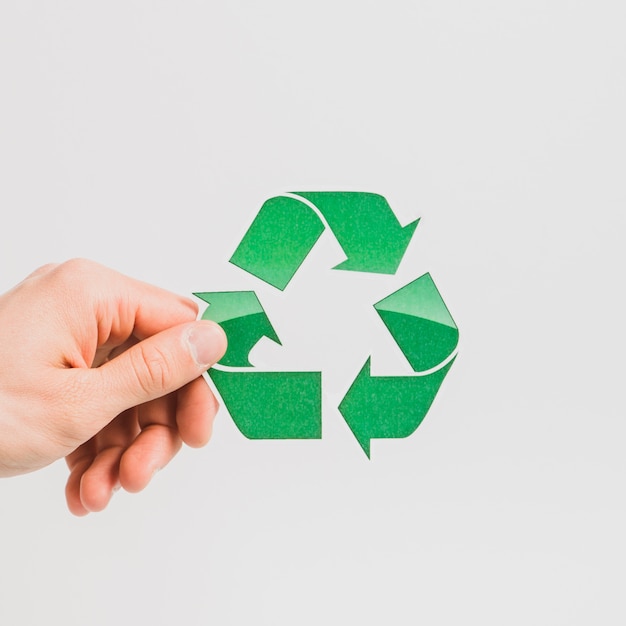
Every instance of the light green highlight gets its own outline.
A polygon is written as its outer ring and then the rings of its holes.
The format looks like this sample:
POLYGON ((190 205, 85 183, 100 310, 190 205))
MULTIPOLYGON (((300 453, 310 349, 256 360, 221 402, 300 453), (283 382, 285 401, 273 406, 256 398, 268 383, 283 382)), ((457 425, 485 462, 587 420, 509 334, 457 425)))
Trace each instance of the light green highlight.
POLYGON ((219 363, 223 365, 238 367, 245 367, 250 366, 249 353, 264 335, 279 344, 280 340, 255 293, 251 291, 240 291, 238 292, 204 292, 193 294, 211 305, 202 314, 202 319, 212 320, 220 324, 226 334, 228 342, 226 352, 219 363))
POLYGON ((456 349, 459 336, 458 329, 430 275, 427 273, 373 305, 389 330, 414 371, 419 372, 428 370, 440 364, 456 349))

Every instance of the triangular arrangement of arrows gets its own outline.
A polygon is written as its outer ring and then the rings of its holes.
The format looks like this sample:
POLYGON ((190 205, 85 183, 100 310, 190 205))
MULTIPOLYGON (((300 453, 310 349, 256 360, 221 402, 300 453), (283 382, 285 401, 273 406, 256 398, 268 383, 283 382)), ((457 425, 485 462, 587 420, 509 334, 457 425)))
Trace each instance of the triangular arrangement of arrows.
MULTIPOLYGON (((385 198, 377 194, 362 192, 299 192, 275 197, 265 202, 231 258, 231 263, 282 291, 289 283, 326 228, 330 228, 348 258, 333 269, 386 274, 395 274, 406 251, 419 220, 402 227, 385 198)), ((456 356, 459 333, 456 325, 430 275, 426 273, 373 305, 415 373, 409 376, 372 376, 369 357, 339 405, 339 410, 369 458, 371 438, 405 438, 415 431, 424 418, 456 356)), ((220 323, 228 338, 228 349, 220 363, 208 372, 229 412, 242 434, 251 439, 321 439, 321 372, 250 372, 249 353, 263 336, 281 343, 254 291, 204 292, 194 294, 209 304, 202 317, 220 323)))

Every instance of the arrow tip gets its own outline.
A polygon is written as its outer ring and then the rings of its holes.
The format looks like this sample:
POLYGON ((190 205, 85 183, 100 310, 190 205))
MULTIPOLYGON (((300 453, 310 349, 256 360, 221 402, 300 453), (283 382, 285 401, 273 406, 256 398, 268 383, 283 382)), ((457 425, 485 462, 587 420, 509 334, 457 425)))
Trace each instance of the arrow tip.
POLYGON ((367 360, 352 384, 341 403, 339 409, 350 429, 368 458, 371 459, 371 439, 368 433, 368 418, 363 413, 363 396, 367 393, 366 387, 370 378, 371 366, 371 356, 367 360))
POLYGON ((417 219, 403 227, 387 233, 378 234, 372 238, 368 245, 352 251, 348 258, 333 268, 337 270, 367 272, 386 274, 395 274, 407 250, 420 219, 417 219))
MULTIPOLYGON (((410 241, 419 223, 421 218, 418 218, 411 222, 402 228, 403 233, 407 236, 408 240, 410 241)), ((407 244, 408 246, 408 241, 407 244)))
POLYGON ((360 444, 368 459, 371 460, 371 456, 370 449, 371 440, 367 439, 362 440, 364 441, 359 440, 359 444, 360 444))
POLYGON ((281 346, 283 345, 279 337, 268 318, 267 319, 267 326, 265 329, 265 336, 276 343, 281 346))
POLYGON ((192 295, 208 303, 208 299, 210 296, 212 292, 193 292, 192 295))

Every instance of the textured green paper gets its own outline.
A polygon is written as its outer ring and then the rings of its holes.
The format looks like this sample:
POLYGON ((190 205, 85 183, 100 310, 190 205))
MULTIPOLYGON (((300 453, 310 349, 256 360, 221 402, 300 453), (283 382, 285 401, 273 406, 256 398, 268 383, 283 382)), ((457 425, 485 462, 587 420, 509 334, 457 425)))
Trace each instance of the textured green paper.
POLYGON ((425 371, 437 366, 447 358, 457 346, 459 335, 458 330, 429 273, 427 273, 374 305, 377 311, 415 372, 425 371))
MULTIPOLYGON (((212 368, 209 373, 232 417, 242 434, 251 439, 321 439, 321 372, 276 372, 232 371, 212 368)), ((234 292, 205 292, 193 294, 210 304, 201 317, 219 323, 227 334, 229 348, 218 364, 233 367, 251 367, 248 354, 263 336, 281 344, 255 292, 251 291, 234 292)))
POLYGON ((370 441, 374 438, 404 438, 412 434, 421 423, 429 409, 454 359, 442 368, 427 376, 370 376, 370 359, 368 359, 338 408, 367 456, 370 457, 370 441))
POLYGON ((334 269, 387 274, 395 274, 420 219, 402 227, 385 198, 378 194, 363 192, 295 192, 300 196, 308 200, 317 207, 324 217, 346 255, 347 260, 338 265, 334 269))
POLYGON ((248 359, 249 353, 264 335, 279 344, 281 343, 258 299, 254 291, 241 291, 239 292, 205 292, 193 294, 211 305, 203 315, 202 319, 210 319, 220 324, 226 333, 228 340, 227 352, 218 363, 234 367, 249 367, 250 363, 248 359))
MULTIPOLYGON (((368 192, 300 192, 287 196, 277 196, 264 203, 229 261, 263 281, 284 291, 326 227, 330 228, 346 255, 346 260, 333 268, 368 273, 395 274, 420 220, 402 227, 384 197, 368 192)), ((374 438, 402 438, 412 435, 427 414, 454 359, 460 333, 430 275, 426 273, 373 305, 390 334, 412 368, 414 375, 371 376, 371 357, 366 361, 339 405, 340 412, 367 456, 374 438)), ((194 294, 209 304, 202 317, 219 323, 228 336, 228 350, 218 365, 210 370, 209 374, 238 429, 249 439, 319 439, 322 435, 322 372, 257 372, 249 361, 249 353, 263 336, 280 344, 279 338, 254 291, 225 292, 203 292, 194 294)))
MULTIPOLYGON (((415 431, 427 413, 454 359, 435 371, 425 375, 386 377, 372 377, 370 371, 370 359, 368 359, 338 408, 368 457, 370 456, 370 439, 375 438, 396 438, 407 437, 415 431)), ((430 370, 445 362, 453 354, 458 342, 458 330, 429 273, 427 273, 373 305, 416 374, 430 370)))
MULTIPOLYGON (((377 194, 364 192, 297 192, 297 196, 311 202, 325 219, 347 257, 346 261, 338 265, 334 269, 387 274, 395 274, 419 221, 418 219, 402 227, 384 197, 377 194)), ((280 196, 269 199, 265 202, 231 258, 230 262, 279 289, 284 290, 324 230, 324 223, 310 206, 293 197, 280 196)))
POLYGON ((316 213, 303 203, 290 197, 280 196, 267 200, 264 204, 230 260, 234 264, 279 289, 283 291, 324 230, 324 225, 316 213))
POLYGON ((232 417, 239 430, 249 439, 318 439, 322 436, 321 413, 321 372, 238 372, 224 371, 213 368, 209 373, 232 417))

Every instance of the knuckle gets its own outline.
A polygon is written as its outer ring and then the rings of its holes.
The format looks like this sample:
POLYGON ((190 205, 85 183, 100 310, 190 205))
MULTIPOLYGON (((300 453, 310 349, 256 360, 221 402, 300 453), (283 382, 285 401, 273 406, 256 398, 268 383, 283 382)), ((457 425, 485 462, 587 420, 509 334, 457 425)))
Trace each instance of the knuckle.
POLYGON ((172 377, 173 371, 170 361, 165 353, 157 345, 138 343, 132 351, 131 366, 138 384, 143 393, 150 396, 158 394, 166 389, 172 377))
POLYGON ((86 259, 79 258, 75 258, 64 262, 51 269, 48 275, 51 287, 55 293, 64 295, 67 298, 73 298, 77 295, 77 290, 81 289, 81 295, 84 296, 86 291, 93 283, 96 272, 97 264, 86 259))
POLYGON ((47 274, 59 266, 57 263, 48 263, 39 267, 32 272, 27 278, 32 278, 40 276, 47 274))
POLYGON ((99 267, 95 262, 82 258, 73 258, 57 266, 56 271, 60 279, 71 284, 76 282, 77 278, 82 279, 92 276, 98 271, 99 267))

